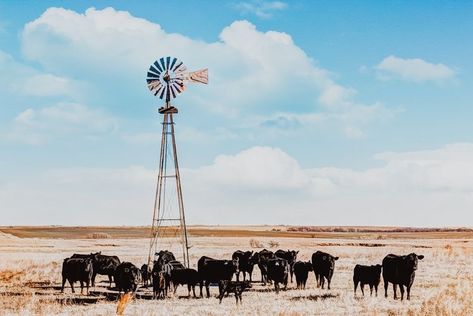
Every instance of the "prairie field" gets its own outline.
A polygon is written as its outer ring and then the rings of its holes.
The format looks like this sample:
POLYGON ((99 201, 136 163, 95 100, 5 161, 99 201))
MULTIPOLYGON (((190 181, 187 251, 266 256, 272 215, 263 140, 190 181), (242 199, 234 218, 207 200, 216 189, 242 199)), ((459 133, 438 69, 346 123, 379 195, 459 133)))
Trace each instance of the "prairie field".
MULTIPOLYGON (((265 247, 274 251, 278 249, 292 249, 299 250, 298 260, 310 260, 311 254, 318 249, 340 257, 336 264, 331 290, 316 288, 314 275, 310 273, 306 290, 295 290, 295 281, 289 284, 287 290, 276 294, 271 285, 263 286, 260 282, 259 268, 254 266, 252 289, 243 293, 243 303, 237 306, 232 295, 223 299, 220 305, 217 298, 218 287, 211 287, 211 298, 187 298, 187 289, 180 287, 177 293, 164 300, 146 300, 152 290, 141 288, 125 309, 125 315, 345 315, 473 315, 473 241, 471 232, 382 232, 328 232, 290 233, 282 227, 246 228, 230 227, 216 228, 190 228, 191 266, 195 268, 198 259, 203 255, 218 258, 229 258, 236 249, 257 251, 265 247), (388 253, 407 254, 413 252, 426 256, 419 265, 409 301, 393 300, 392 285, 388 290, 388 298, 384 297, 383 281, 381 281, 377 297, 369 295, 369 289, 365 286, 365 297, 358 291, 354 297, 352 275, 355 264, 378 264, 388 253)), ((108 284, 106 276, 98 276, 96 287, 91 289, 89 296, 80 295, 80 285, 76 283, 76 294, 72 294, 70 287, 66 287, 64 295, 60 293, 62 260, 74 253, 87 253, 100 251, 104 254, 117 255, 123 261, 129 261, 140 267, 147 259, 149 241, 146 237, 146 228, 123 228, 113 230, 102 228, 44 228, 1 227, 0 235, 0 315, 54 315, 58 314, 91 315, 112 315, 116 312, 117 300, 107 288, 108 284)), ((163 240, 162 245, 178 254, 180 248, 173 238, 163 240)))

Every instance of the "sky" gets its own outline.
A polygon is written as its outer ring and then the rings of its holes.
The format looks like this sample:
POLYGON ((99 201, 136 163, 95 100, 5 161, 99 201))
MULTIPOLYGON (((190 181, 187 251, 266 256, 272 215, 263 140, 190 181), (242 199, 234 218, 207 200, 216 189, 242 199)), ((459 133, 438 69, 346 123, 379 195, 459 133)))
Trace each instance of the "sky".
POLYGON ((183 61, 189 70, 209 68, 209 85, 190 85, 173 103, 180 109, 175 120, 186 216, 189 224, 382 225, 393 226, 473 226, 471 207, 473 203, 473 58, 473 1, 203 1, 0 1, 0 211, 3 225, 146 225, 151 223, 161 132, 161 117, 155 111, 163 102, 148 92, 145 79, 149 65, 162 56, 174 56, 183 61))

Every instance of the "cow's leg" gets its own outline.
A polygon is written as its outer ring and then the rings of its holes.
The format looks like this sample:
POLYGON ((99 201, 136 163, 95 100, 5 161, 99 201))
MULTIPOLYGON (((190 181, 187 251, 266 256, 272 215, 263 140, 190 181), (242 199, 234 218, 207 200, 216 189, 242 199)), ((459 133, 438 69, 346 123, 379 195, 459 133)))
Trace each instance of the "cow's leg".
POLYGON ((411 285, 408 285, 406 286, 407 290, 407 300, 410 300, 410 295, 411 285))
POLYGON ((364 285, 365 285, 362 281, 360 284, 360 288, 363 296, 364 296, 364 285))
POLYGON ((193 284, 192 287, 193 297, 196 298, 195 289, 195 284, 193 284))
POLYGON ((81 296, 83 294, 83 290, 84 284, 82 280, 78 282, 80 282, 81 292, 81 296))
POLYGON ((95 287, 95 279, 97 274, 94 270, 93 272, 92 279, 92 286, 95 287))
POLYGON ((208 299, 210 297, 210 293, 209 288, 210 282, 208 281, 206 281, 205 284, 207 296, 208 299))
POLYGON ((397 299, 397 284, 395 283, 393 283, 394 298, 395 299, 397 299))
POLYGON ((87 280, 86 283, 86 287, 87 295, 89 295, 89 280, 87 280))
POLYGON ((387 292, 389 283, 388 281, 384 280, 385 297, 387 298, 388 296, 387 292))
POLYGON ((370 296, 372 296, 373 290, 373 284, 369 284, 370 290, 370 296))
POLYGON ((328 290, 332 289, 330 288, 331 280, 332 276, 330 276, 327 278, 328 290))
POLYGON ((239 273, 235 273, 236 277, 236 281, 238 282, 239 280, 240 271, 237 272, 239 273))
POLYGON ((314 274, 316 279, 316 287, 319 288, 320 286, 319 280, 319 276, 314 270, 314 274))
POLYGON ((401 295, 401 301, 403 300, 404 296, 404 286, 403 284, 399 284, 401 295))
POLYGON ((62 284, 61 293, 64 293, 64 287, 67 279, 63 276, 62 280, 62 284))
POLYGON ((173 284, 174 288, 173 293, 175 295, 177 290, 178 284, 173 284))
POLYGON ((275 281, 274 283, 276 294, 280 293, 279 292, 279 284, 275 281))
POLYGON ((358 281, 356 280, 354 280, 354 294, 356 297, 356 293, 358 285, 358 281))
POLYGON ((375 289, 376 297, 378 296, 378 284, 376 284, 374 285, 375 289))
POLYGON ((109 287, 112 287, 112 275, 108 275, 109 281, 109 287))
POLYGON ((202 280, 199 285, 200 291, 200 297, 203 297, 203 291, 204 281, 202 280))
POLYGON ((76 293, 75 292, 73 284, 73 281, 71 280, 69 280, 69 283, 71 287, 72 293, 76 293))

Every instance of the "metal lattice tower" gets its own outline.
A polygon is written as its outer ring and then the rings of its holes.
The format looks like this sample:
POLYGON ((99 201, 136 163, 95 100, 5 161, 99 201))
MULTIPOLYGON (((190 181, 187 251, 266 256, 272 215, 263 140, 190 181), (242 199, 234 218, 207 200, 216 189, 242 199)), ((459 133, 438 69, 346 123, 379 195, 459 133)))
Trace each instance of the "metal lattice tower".
POLYGON ((150 67, 147 74, 147 83, 150 91, 161 99, 165 99, 165 105, 159 108, 158 112, 163 115, 161 144, 159 166, 152 220, 148 258, 149 266, 162 240, 168 237, 179 237, 182 248, 182 261, 185 266, 189 267, 188 239, 180 174, 179 170, 175 131, 174 115, 178 113, 178 109, 171 104, 171 100, 184 91, 186 82, 208 83, 208 70, 204 69, 192 72, 186 72, 186 66, 176 58, 163 57, 153 63, 150 67), (177 210, 173 210, 171 206, 174 199, 177 204, 177 210), (169 181, 175 181, 173 186, 169 181))

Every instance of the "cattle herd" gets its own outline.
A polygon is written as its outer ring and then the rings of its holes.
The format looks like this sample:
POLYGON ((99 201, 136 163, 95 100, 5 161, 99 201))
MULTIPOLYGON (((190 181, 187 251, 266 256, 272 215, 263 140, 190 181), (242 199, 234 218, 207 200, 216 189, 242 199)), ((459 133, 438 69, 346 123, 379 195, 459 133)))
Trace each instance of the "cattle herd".
MULTIPOLYGON (((158 251, 152 266, 143 263, 141 269, 129 262, 121 262, 117 256, 107 256, 100 253, 82 254, 75 254, 71 257, 64 259, 62 270, 62 293, 67 280, 74 294, 73 283, 79 280, 83 294, 84 284, 89 295, 89 286, 95 286, 96 274, 107 275, 112 288, 112 280, 118 292, 135 292, 140 284, 146 288, 152 285, 153 293, 153 298, 166 298, 170 291, 176 292, 177 287, 183 284, 187 286, 189 297, 191 292, 196 298, 195 287, 199 285, 201 298, 205 287, 207 297, 210 297, 209 285, 217 284, 219 289, 218 297, 221 302, 225 294, 235 293, 236 302, 241 302, 241 293, 251 287, 253 270, 255 265, 259 266, 262 284, 274 284, 274 288, 277 294, 282 286, 285 290, 295 275, 297 289, 305 289, 309 272, 313 271, 316 281, 316 286, 323 289, 326 281, 329 290, 335 269, 335 263, 339 258, 324 252, 318 251, 312 254, 311 261, 297 261, 298 250, 279 250, 275 252, 264 249, 258 252, 248 251, 235 251, 230 260, 223 260, 202 256, 197 263, 197 269, 186 268, 181 262, 177 261, 173 253, 166 250, 158 251)), ((383 259, 382 264, 368 266, 362 265, 355 265, 353 275, 354 291, 355 295, 359 284, 364 296, 364 285, 369 285, 371 296, 374 288, 376 296, 382 273, 386 298, 389 283, 393 284, 394 298, 397 299, 397 286, 399 286, 402 301, 404 297, 405 286, 407 293, 407 299, 410 300, 410 293, 418 263, 425 256, 412 253, 408 255, 401 256, 390 254, 383 259)))

